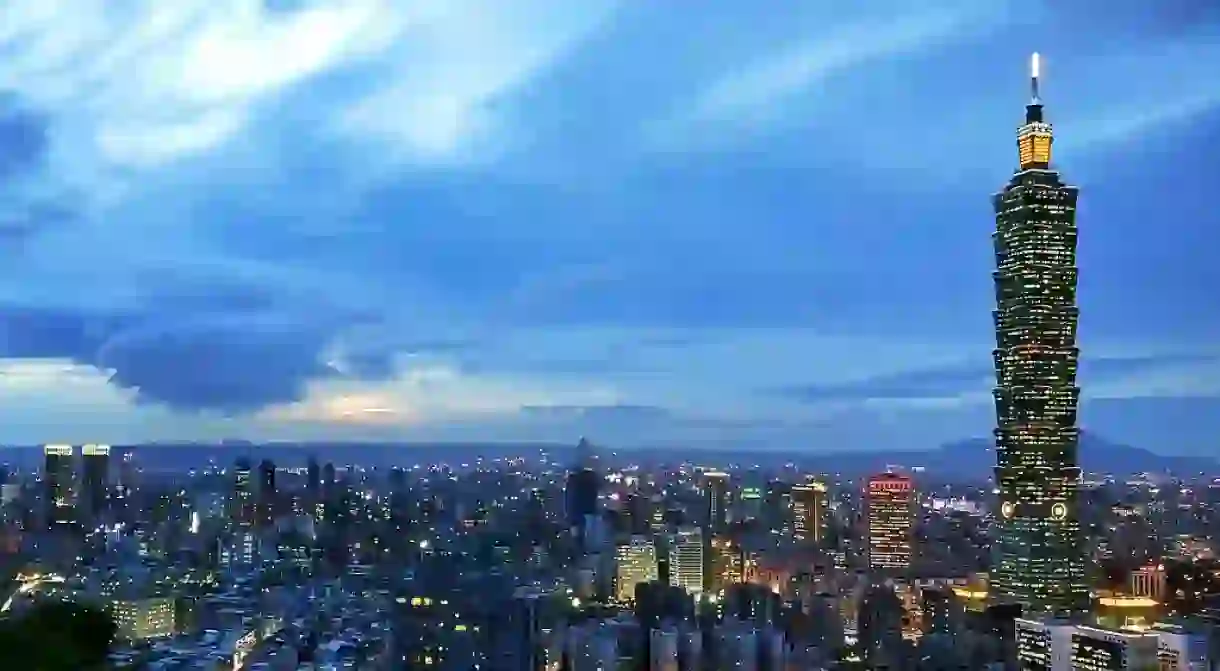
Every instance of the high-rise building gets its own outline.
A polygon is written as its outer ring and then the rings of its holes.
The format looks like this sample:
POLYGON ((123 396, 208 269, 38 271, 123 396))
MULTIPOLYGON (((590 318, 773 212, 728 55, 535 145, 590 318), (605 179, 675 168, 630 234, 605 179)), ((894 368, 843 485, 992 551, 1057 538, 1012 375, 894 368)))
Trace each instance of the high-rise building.
POLYGON ((583 437, 577 446, 577 465, 569 473, 565 486, 565 494, 567 513, 570 527, 578 528, 583 532, 587 519, 597 514, 600 483, 600 478, 592 463, 592 445, 583 437))
POLYGON ((276 479, 276 467, 270 459, 265 459, 260 462, 258 469, 258 482, 256 494, 256 517, 258 524, 264 527, 270 527, 274 522, 276 504, 277 500, 276 479))
POLYGON ((233 505, 232 517, 238 524, 249 525, 254 522, 254 490, 251 465, 248 459, 240 458, 235 462, 233 484, 234 488, 232 501, 233 505))
POLYGON ((712 536, 721 535, 727 531, 728 521, 728 510, 730 494, 730 478, 728 474, 720 471, 707 471, 702 474, 703 478, 702 486, 705 505, 708 528, 712 536))
POLYGON ((741 546, 728 537, 713 537, 709 544, 710 556, 707 562, 710 575, 707 585, 714 592, 719 592, 727 589, 732 585, 744 582, 744 554, 741 546))
POLYGON ((311 455, 308 459, 307 464, 306 490, 310 498, 315 501, 321 498, 322 486, 322 476, 321 467, 315 456, 311 455))
POLYGON ((884 473, 870 477, 867 482, 866 497, 868 532, 868 560, 870 569, 904 569, 910 566, 912 550, 914 492, 913 482, 909 477, 893 473, 884 473))
POLYGON ((794 485, 791 490, 791 495, 794 537, 799 541, 824 542, 826 533, 827 488, 822 482, 810 481, 803 484, 794 485))
POLYGON ((111 449, 109 445, 87 444, 82 446, 81 508, 83 513, 91 519, 95 520, 106 511, 108 499, 109 479, 109 465, 111 449))
POLYGON ((1032 98, 1017 136, 1019 167, 1007 186, 992 198, 996 217, 995 249, 996 347, 993 354, 997 379, 994 397, 997 417, 995 474, 1000 512, 991 581, 993 599, 1021 604, 1026 612, 1074 616, 1087 610, 1089 603, 1077 510, 1080 471, 1077 459, 1078 434, 1076 420, 1079 391, 1077 386, 1076 223, 1077 188, 1065 184, 1051 164, 1052 128, 1045 118, 1038 88, 1038 56, 1032 62, 1032 98))
POLYGON ((43 487, 46 524, 50 527, 71 523, 75 518, 74 473, 73 460, 74 448, 70 445, 45 445, 44 452, 43 487))
POLYGON ((1159 638, 1156 633, 1145 631, 1133 631, 1080 625, 1076 627, 1071 636, 1071 647, 1070 668, 1074 671, 1143 671, 1159 668, 1158 650, 1159 638))
POLYGON ((704 563, 704 541, 701 529, 693 526, 679 529, 673 537, 669 553, 669 579, 671 585, 683 588, 689 593, 696 596, 702 594, 705 576, 704 563))
POLYGON ((634 536, 627 542, 619 545, 616 552, 616 577, 615 592, 617 600, 624 603, 634 602, 636 587, 639 583, 656 581, 659 577, 657 550, 654 542, 646 536, 634 536))

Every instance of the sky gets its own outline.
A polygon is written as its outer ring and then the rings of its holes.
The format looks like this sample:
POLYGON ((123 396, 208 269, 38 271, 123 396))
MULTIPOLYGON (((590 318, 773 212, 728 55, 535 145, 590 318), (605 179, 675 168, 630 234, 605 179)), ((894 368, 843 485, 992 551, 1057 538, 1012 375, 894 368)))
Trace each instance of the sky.
POLYGON ((1082 426, 1109 439, 1166 453, 1215 454, 1220 443, 1220 219, 1213 199, 1220 160, 1220 10, 1194 0, 1087 2, 952 0, 777 3, 765 11, 754 1, 539 0, 7 0, 0 18, 0 441, 11 444, 215 440, 575 441, 581 435, 615 447, 693 446, 820 451, 926 448, 991 432, 992 196, 1016 169, 1015 133, 1028 99, 1028 54, 1042 53, 1043 94, 1064 179, 1079 186, 1082 426))

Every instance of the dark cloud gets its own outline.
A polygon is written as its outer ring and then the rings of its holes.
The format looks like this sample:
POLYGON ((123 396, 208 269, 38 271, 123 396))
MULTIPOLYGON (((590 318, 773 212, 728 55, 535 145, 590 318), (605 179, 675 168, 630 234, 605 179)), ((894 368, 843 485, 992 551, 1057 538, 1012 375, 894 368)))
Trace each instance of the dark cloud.
POLYGON ((46 152, 48 144, 48 120, 42 115, 20 106, 13 96, 0 93, 0 184, 40 164, 46 152))
POLYGON ((0 357, 17 359, 66 358, 92 365, 98 349, 114 331, 121 329, 124 319, 117 317, 91 316, 73 312, 15 306, 0 307, 0 357))
MULTIPOLYGON (((138 400, 190 411, 211 410, 234 414, 301 399, 309 380, 338 375, 322 357, 334 333, 287 320, 277 322, 258 315, 235 315, 153 322, 148 316, 98 316, 16 307, 0 308, 0 357, 21 359, 63 358, 109 371, 111 384, 136 391, 138 400)), ((385 368, 366 362, 347 373, 357 377, 375 377, 387 373, 385 368)))
POLYGON ((98 352, 96 365, 112 371, 111 382, 120 387, 137 390, 139 400, 163 403, 176 409, 193 410, 215 410, 235 414, 274 404, 300 400, 308 380, 333 375, 334 371, 322 361, 321 355, 329 340, 326 336, 292 324, 273 325, 240 318, 229 320, 163 328, 139 328, 117 334, 103 345, 98 352))

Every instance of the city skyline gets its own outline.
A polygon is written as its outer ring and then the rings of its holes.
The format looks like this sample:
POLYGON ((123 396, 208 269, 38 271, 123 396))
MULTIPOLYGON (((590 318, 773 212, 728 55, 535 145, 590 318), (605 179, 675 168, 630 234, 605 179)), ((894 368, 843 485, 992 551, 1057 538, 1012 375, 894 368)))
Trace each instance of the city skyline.
POLYGON ((1155 11, 1120 2, 1104 19, 1043 3, 974 2, 878 3, 830 18, 814 7, 768 17, 732 1, 697 15, 624 2, 522 3, 467 2, 412 14, 375 0, 333 3, 180 2, 164 13, 141 1, 120 12, 61 13, 21 0, 0 49, 0 202, 9 261, 0 275, 0 442, 77 444, 226 438, 574 441, 580 434, 615 447, 661 442, 818 450, 924 448, 991 432, 991 213, 987 197, 1009 176, 1027 53, 1042 52, 1058 137, 1055 160, 1081 189, 1081 427, 1159 453, 1208 453, 1220 428, 1220 317, 1205 309, 1220 280, 1207 252, 1215 242, 1208 176, 1216 171, 1219 89, 1202 64, 1220 60, 1220 18, 1179 1, 1155 11))

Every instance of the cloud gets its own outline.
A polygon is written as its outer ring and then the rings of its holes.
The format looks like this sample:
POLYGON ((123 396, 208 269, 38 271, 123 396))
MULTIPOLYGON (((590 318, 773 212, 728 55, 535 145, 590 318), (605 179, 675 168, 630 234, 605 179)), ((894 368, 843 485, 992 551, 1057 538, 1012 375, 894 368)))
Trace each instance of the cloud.
POLYGON ((46 118, 31 110, 22 108, 12 96, 0 95, 0 147, 4 147, 0 154, 0 186, 38 165, 46 154, 48 142, 46 118))
MULTIPOLYGON (((16 150, 0 157, 0 369, 8 371, 5 424, 24 436, 79 422, 94 441, 128 436, 568 437, 593 432, 611 442, 686 441, 855 446, 906 435, 899 424, 930 436, 987 430, 990 273, 988 196, 1012 164, 1011 130, 1025 98, 1023 66, 1029 35, 1039 35, 1052 77, 1047 81, 1066 161, 1176 120, 1204 120, 1211 90, 1200 64, 1211 54, 1200 33, 1181 33, 1177 49, 1161 33, 1126 40, 1090 28, 1089 21, 1058 29, 1050 10, 1000 1, 868 4, 846 12, 801 2, 782 13, 731 0, 696 13, 650 2, 523 0, 13 0, 0 27, 0 90, 13 92, 0 113, 0 135, 16 150)), ((1116 177, 1119 161, 1080 170, 1087 194, 1082 210, 1082 312, 1103 342, 1157 342, 1160 356, 1214 339, 1215 320, 1195 308, 1211 299, 1206 161, 1215 154, 1198 147, 1177 147, 1167 132, 1157 154, 1141 162, 1137 184, 1116 177), (1182 180, 1146 163, 1199 164, 1182 180), (1153 316, 1132 321, 1137 296, 1153 316), (1149 183, 1174 198, 1147 198, 1149 183)), ((1189 362, 1083 370, 1087 394, 1205 392, 1189 362)))
POLYGON ((92 139, 101 159, 118 166, 153 167, 202 154, 233 141, 283 97, 317 78, 361 70, 381 84, 331 96, 326 119, 310 119, 313 125, 365 138, 392 139, 412 160, 449 160, 459 151, 478 152, 466 142, 493 130, 493 98, 523 84, 599 24, 614 7, 603 0, 576 6, 551 0, 531 0, 508 7, 492 0, 400 3, 386 0, 345 0, 274 5, 257 0, 186 0, 169 4, 144 0, 118 5, 102 0, 86 0, 68 7, 39 0, 18 0, 6 8, 6 31, 0 34, 0 45, 14 53, 0 69, 0 89, 12 88, 40 104, 66 112, 61 123, 92 139))
MULTIPOLYGON (((915 370, 861 379, 841 384, 798 385, 775 390, 778 394, 809 403, 840 402, 858 402, 877 407, 901 406, 927 408, 949 408, 967 404, 993 402, 990 391, 994 384, 994 370, 986 366, 965 365, 952 367, 915 370)), ((1078 378, 1084 400, 1124 398, 1192 397, 1198 395, 1220 395, 1220 387, 1211 382, 1211 374, 1220 363, 1220 359, 1214 352, 1147 355, 1085 357, 1081 362, 1078 378)))
POLYGON ((652 132, 665 146, 680 138, 684 149, 698 148, 700 142, 749 133, 771 129, 793 122, 808 112, 808 105, 801 98, 811 95, 820 84, 836 75, 846 75, 875 61, 907 56, 974 35, 990 26, 999 17, 1003 2, 965 3, 931 3, 916 13, 904 8, 891 15, 874 15, 844 23, 822 21, 813 35, 773 50, 743 67, 733 69, 709 84, 677 117, 658 124, 652 132))

